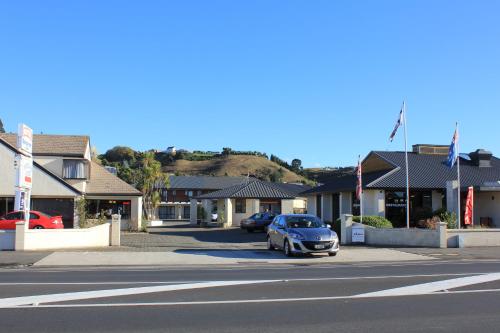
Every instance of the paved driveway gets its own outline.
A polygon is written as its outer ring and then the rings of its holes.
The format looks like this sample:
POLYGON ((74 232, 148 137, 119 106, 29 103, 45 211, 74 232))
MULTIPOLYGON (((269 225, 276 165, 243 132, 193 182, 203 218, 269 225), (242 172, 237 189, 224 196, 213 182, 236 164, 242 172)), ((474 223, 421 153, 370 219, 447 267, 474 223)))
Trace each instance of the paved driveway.
POLYGON ((238 228, 232 228, 228 229, 220 228, 209 228, 193 227, 185 222, 167 222, 169 223, 161 227, 148 228, 148 233, 122 233, 122 246, 127 247, 131 250, 168 251, 173 251, 179 249, 228 249, 247 250, 265 249, 266 234, 262 232, 248 233, 238 228))

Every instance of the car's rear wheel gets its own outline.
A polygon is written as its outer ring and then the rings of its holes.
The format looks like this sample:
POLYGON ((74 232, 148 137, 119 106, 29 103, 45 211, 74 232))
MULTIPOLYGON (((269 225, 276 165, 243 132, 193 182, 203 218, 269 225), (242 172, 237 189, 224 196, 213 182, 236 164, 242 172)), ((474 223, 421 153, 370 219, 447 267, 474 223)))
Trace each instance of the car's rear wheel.
POLYGON ((271 251, 275 250, 275 248, 272 243, 270 236, 268 236, 267 239, 267 249, 271 251))
POLYGON ((294 256, 293 255, 293 254, 291 250, 290 245, 287 239, 284 244, 284 248, 283 246, 285 256, 290 257, 294 256))
POLYGON ((34 229, 44 229, 44 227, 39 225, 37 225, 32 228, 34 229))
POLYGON ((253 233, 254 231, 254 229, 252 228, 248 228, 247 231, 249 233, 253 233))

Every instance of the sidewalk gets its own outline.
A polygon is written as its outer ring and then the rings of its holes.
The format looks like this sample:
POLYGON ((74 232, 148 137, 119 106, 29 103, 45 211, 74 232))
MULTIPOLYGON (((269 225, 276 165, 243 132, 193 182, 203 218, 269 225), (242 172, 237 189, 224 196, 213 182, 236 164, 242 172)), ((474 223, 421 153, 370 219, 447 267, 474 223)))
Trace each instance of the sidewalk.
POLYGON ((174 251, 158 252, 55 252, 35 263, 35 266, 116 266, 165 265, 184 266, 207 265, 246 264, 310 264, 333 263, 374 262, 401 261, 412 261, 435 260, 435 258, 427 256, 403 252, 391 249, 377 248, 350 248, 344 247, 336 257, 321 255, 286 258, 281 252, 262 250, 196 250, 179 249, 174 251))

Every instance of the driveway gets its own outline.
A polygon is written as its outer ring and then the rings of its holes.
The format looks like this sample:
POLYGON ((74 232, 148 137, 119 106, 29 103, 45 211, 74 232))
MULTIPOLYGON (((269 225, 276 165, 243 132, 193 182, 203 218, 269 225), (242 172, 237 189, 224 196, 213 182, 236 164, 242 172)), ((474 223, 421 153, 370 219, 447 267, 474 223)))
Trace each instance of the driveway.
POLYGON ((266 234, 262 232, 248 233, 238 228, 209 228, 193 227, 187 222, 167 222, 169 223, 161 227, 156 227, 148 228, 148 233, 122 233, 122 246, 131 250, 166 251, 174 251, 178 249, 226 249, 245 250, 266 249, 266 234))

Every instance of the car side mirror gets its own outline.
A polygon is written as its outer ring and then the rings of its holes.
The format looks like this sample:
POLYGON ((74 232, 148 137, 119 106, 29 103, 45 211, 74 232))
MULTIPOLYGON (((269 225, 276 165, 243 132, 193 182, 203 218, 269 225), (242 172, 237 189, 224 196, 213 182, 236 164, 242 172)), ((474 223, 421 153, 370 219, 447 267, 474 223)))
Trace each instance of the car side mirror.
POLYGON ((333 227, 329 224, 328 224, 325 226, 329 229, 330 229, 333 227))
POLYGON ((0 220, 6 220, 6 218, 4 217, 0 217, 0 220))

